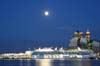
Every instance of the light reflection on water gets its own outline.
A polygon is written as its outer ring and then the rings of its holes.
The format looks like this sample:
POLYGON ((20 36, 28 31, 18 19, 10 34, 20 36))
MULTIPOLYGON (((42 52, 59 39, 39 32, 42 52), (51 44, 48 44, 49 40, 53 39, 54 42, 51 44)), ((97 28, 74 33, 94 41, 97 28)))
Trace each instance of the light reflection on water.
POLYGON ((98 66, 99 63, 100 65, 100 60, 59 60, 45 59, 38 59, 36 60, 0 60, 0 66, 98 66))
POLYGON ((49 59, 37 59, 36 62, 36 66, 53 66, 52 63, 53 60, 49 59))
POLYGON ((66 66, 67 65, 67 66, 92 66, 90 65, 90 61, 89 60, 51 60, 49 61, 48 59, 47 61, 45 60, 45 61, 42 60, 42 61, 39 61, 41 64, 39 66, 66 66), (46 62, 45 61, 46 61, 46 62))
POLYGON ((20 60, 20 66, 87 66, 91 66, 90 60, 59 60, 45 59, 39 59, 35 60, 26 60, 26 63, 23 63, 23 60, 20 60), (33 61, 34 63, 35 64, 32 63, 33 61), (24 65, 24 64, 25 64, 26 65, 24 65))
POLYGON ((73 61, 72 64, 76 66, 91 66, 90 61, 91 60, 75 60, 77 61, 73 61))
POLYGON ((29 60, 21 60, 23 59, 19 60, 20 62, 19 66, 31 66, 32 62, 31 64, 31 60, 27 59, 29 60))

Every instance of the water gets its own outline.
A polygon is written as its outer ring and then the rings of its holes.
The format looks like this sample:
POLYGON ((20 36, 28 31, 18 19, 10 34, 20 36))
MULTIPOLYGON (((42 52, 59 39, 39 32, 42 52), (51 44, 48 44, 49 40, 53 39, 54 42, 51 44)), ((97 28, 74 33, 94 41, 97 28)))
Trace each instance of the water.
POLYGON ((0 66, 100 66, 100 60, 57 60, 43 59, 38 59, 36 60, 0 60, 0 66))

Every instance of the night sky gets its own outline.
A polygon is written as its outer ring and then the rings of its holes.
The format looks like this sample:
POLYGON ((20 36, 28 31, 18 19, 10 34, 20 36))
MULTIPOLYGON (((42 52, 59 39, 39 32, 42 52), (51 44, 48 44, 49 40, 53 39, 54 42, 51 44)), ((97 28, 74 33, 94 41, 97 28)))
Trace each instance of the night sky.
POLYGON ((26 50, 28 48, 34 48, 42 46, 46 46, 50 47, 52 46, 57 47, 55 46, 62 47, 60 46, 67 47, 68 47, 69 40, 73 37, 73 32, 75 32, 77 30, 85 32, 88 28, 89 29, 91 33, 92 39, 95 39, 100 40, 100 30, 99 26, 100 22, 100 0, 0 0, 0 52, 20 51, 26 50), (44 11, 49 11, 49 16, 45 16, 44 13, 44 11))

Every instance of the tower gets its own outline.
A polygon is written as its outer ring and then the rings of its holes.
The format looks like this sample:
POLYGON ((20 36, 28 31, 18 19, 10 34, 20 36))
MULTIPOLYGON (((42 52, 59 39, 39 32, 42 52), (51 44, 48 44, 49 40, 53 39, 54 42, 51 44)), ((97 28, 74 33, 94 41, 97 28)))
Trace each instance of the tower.
POLYGON ((89 49, 92 49, 92 45, 91 38, 91 34, 89 30, 87 30, 86 33, 87 44, 89 49))
POLYGON ((79 32, 79 38, 83 38, 83 32, 79 32))
POLYGON ((77 47, 81 47, 80 40, 80 39, 82 36, 82 32, 77 31, 75 32, 74 33, 74 38, 78 39, 76 40, 77 42, 77 47))
POLYGON ((88 29, 86 32, 86 39, 89 40, 90 40, 91 36, 90 35, 90 31, 88 29))
POLYGON ((74 32, 74 36, 75 38, 79 38, 79 31, 75 31, 77 32, 74 32))

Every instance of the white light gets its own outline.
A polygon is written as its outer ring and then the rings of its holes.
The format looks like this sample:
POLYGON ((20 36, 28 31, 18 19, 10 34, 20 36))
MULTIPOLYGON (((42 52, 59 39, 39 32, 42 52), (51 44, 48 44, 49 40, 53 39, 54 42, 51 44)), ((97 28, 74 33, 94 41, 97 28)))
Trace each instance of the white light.
POLYGON ((45 16, 48 16, 49 14, 48 10, 47 12, 46 10, 44 13, 45 16))

